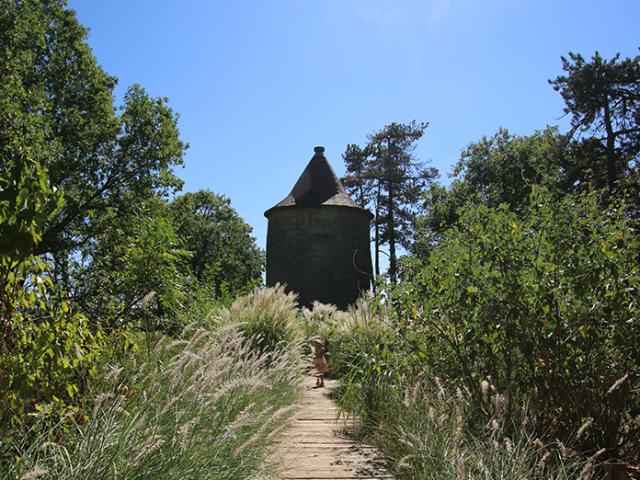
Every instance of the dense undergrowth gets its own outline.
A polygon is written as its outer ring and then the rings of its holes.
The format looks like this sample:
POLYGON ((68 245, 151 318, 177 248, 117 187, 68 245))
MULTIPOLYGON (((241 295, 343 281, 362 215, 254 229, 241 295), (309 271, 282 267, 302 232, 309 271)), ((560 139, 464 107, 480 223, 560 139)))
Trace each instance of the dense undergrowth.
POLYGON ((374 440, 394 461, 399 478, 590 478, 601 474, 605 460, 637 464, 640 453, 639 329, 640 249, 633 215, 620 203, 604 210, 592 196, 557 198, 543 192, 534 192, 529 212, 519 216, 504 208, 468 207, 456 225, 424 261, 405 266, 403 282, 345 314, 324 306, 306 314, 306 329, 328 337, 331 371, 342 380, 337 397, 345 409, 361 416, 363 434, 374 440))
POLYGON ((264 461, 274 437, 294 410, 299 391, 301 349, 294 322, 283 323, 282 319, 296 318, 294 298, 280 288, 258 291, 210 314, 208 318, 186 328, 176 337, 160 336, 155 339, 152 351, 110 357, 90 384, 80 407, 71 415, 63 416, 57 424, 47 426, 31 421, 31 435, 20 435, 4 444, 0 478, 108 479, 163 478, 242 479, 269 474, 264 461))

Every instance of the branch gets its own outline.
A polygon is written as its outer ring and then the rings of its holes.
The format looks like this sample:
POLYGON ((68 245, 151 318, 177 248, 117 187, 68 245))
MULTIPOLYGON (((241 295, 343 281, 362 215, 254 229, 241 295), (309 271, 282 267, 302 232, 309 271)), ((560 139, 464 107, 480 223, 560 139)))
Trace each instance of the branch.
POLYGON ((614 131, 613 134, 614 136, 631 134, 632 133, 640 133, 640 127, 633 127, 635 128, 621 129, 623 130, 614 131))

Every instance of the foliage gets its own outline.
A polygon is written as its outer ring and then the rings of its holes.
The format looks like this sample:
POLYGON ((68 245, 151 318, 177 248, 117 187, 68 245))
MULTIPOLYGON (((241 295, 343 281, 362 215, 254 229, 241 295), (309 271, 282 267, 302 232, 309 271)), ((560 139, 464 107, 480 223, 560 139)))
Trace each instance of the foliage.
POLYGON ((30 158, 21 157, 2 164, 0 168, 0 254, 4 258, 17 261, 28 257, 42 237, 42 232, 53 215, 62 205, 62 196, 49 186, 47 171, 36 161, 30 158))
POLYGON ((102 214, 100 231, 86 248, 90 260, 71 272, 77 298, 84 310, 110 328, 118 327, 130 323, 143 326, 148 330, 178 330, 185 321, 182 317, 189 315, 194 322, 217 303, 228 303, 239 294, 245 293, 258 282, 263 262, 263 256, 250 235, 250 228, 229 205, 228 199, 208 191, 200 191, 176 197, 170 204, 159 198, 152 198, 132 208, 132 216, 120 218, 115 210, 102 214))
POLYGON ((496 207, 502 204, 507 204, 516 212, 528 207, 528 200, 533 188, 542 185, 552 189, 558 182, 563 161, 565 140, 556 127, 548 127, 541 131, 537 131, 531 136, 517 136, 502 128, 490 138, 484 137, 479 141, 471 144, 462 152, 460 159, 453 169, 452 175, 464 182, 465 198, 460 206, 468 201, 483 203, 489 207, 496 207))
POLYGON ((43 232, 53 216, 63 205, 61 193, 50 185, 46 164, 51 152, 51 146, 46 143, 48 126, 41 112, 45 99, 44 93, 31 88, 25 79, 30 73, 29 66, 34 60, 34 53, 23 48, 24 44, 31 42, 41 33, 37 27, 37 16, 31 11, 19 16, 14 10, 14 2, 3 0, 0 4, 0 67, 0 120, 0 255, 15 261, 25 258, 33 253, 34 247, 42 238, 43 232))
POLYGON ((563 70, 567 73, 550 81, 556 91, 560 92, 566 104, 565 113, 570 114, 573 132, 587 133, 589 150, 583 159, 582 168, 591 168, 597 175, 600 184, 606 183, 610 191, 614 189, 617 181, 624 177, 630 168, 637 166, 640 147, 640 56, 620 60, 620 55, 616 54, 611 60, 605 60, 597 51, 588 63, 580 54, 570 52, 568 58, 562 57, 563 70))
POLYGON ((638 208, 638 155, 640 151, 639 103, 640 93, 640 57, 620 60, 620 54, 606 61, 597 52, 588 63, 580 54, 571 53, 561 61, 566 74, 549 81, 565 100, 565 113, 571 115, 572 130, 566 135, 559 134, 557 127, 548 127, 529 136, 515 136, 503 128, 492 136, 470 144, 463 152, 452 173, 454 179, 449 189, 435 184, 427 191, 419 221, 419 235, 412 251, 424 259, 431 247, 440 241, 442 233, 457 221, 459 208, 468 203, 484 203, 492 208, 506 202, 514 212, 527 212, 529 195, 533 186, 543 186, 559 195, 594 190, 602 191, 606 187, 638 208))
POLYGON ((179 139, 176 114, 167 106, 167 99, 151 98, 138 84, 128 88, 120 108, 114 108, 113 90, 117 79, 106 74, 98 65, 86 42, 87 32, 62 0, 47 2, 3 0, 1 13, 0 58, 4 62, 0 74, 4 115, 0 119, 0 145, 3 161, 0 208, 5 208, 7 195, 23 200, 22 215, 38 213, 41 227, 37 243, 19 239, 29 226, 20 225, 21 217, 13 214, 2 225, 1 249, 16 248, 20 243, 40 254, 46 254, 53 262, 52 275, 93 321, 111 329, 127 324, 167 328, 179 328, 178 312, 191 309, 190 293, 199 298, 208 295, 221 299, 246 291, 259 280, 263 258, 250 235, 250 229, 231 208, 228 201, 209 192, 198 192, 176 199, 169 209, 165 200, 182 186, 172 169, 181 164, 186 145, 179 139), (14 195, 9 188, 20 189, 35 168, 44 172, 59 197, 46 200, 36 196, 14 195))
MULTIPOLYGON (((54 0, 49 2, 2 0, 0 11, 0 99, 3 114, 0 119, 0 153, 2 160, 2 178, 12 179, 14 189, 20 188, 23 173, 38 169, 46 171, 51 187, 65 201, 44 203, 39 197, 30 197, 22 212, 45 217, 34 252, 39 255, 47 254, 54 266, 50 273, 83 307, 94 301, 86 284, 107 284, 110 272, 99 267, 119 262, 117 258, 102 258, 94 264, 98 240, 116 219, 119 228, 131 231, 140 219, 140 206, 176 191, 182 185, 171 169, 181 164, 186 145, 180 142, 176 116, 167 105, 166 99, 151 99, 138 84, 128 88, 119 111, 114 107, 113 90, 117 79, 106 74, 97 63, 86 41, 87 32, 63 0, 54 0)), ((11 235, 21 235, 20 217, 12 217, 3 226, 3 239, 17 246, 22 241, 11 235), (19 227, 10 235, 4 236, 5 227, 19 227)), ((116 245, 119 236, 112 236, 113 248, 100 250, 99 255, 118 253, 129 247, 126 243, 116 245)), ((116 290, 106 304, 119 303, 122 292, 116 290)))
POLYGON ((174 199, 171 204, 171 212, 176 232, 185 248, 191 252, 189 274, 199 282, 211 285, 215 296, 222 297, 227 292, 238 292, 259 282, 264 262, 263 254, 255 243, 255 239, 251 235, 251 227, 247 225, 230 205, 229 199, 221 195, 217 195, 207 189, 184 194, 174 199))
POLYGON ((402 246, 408 248, 412 239, 415 216, 415 206, 424 190, 438 174, 435 169, 426 168, 413 157, 416 142, 422 137, 428 124, 413 122, 405 124, 393 123, 367 137, 369 142, 364 149, 350 144, 343 156, 346 165, 347 173, 343 180, 344 187, 357 198, 362 207, 371 206, 374 212, 374 239, 375 275, 379 275, 379 254, 381 246, 389 244, 389 276, 392 282, 396 282, 397 264, 397 247, 402 246))
POLYGON ((120 219, 115 211, 104 215, 101 230, 90 246, 91 258, 86 267, 73 275, 77 298, 84 310, 93 318, 99 319, 104 326, 110 329, 123 327, 132 322, 147 329, 170 328, 177 326, 179 313, 185 304, 189 285, 183 273, 189 254, 180 248, 180 242, 172 224, 168 206, 160 199, 153 199, 137 206, 135 218, 120 219))
MULTIPOLYGON (((137 229, 142 216, 168 216, 160 206, 162 197, 178 188, 181 182, 174 177, 170 170, 172 166, 181 163, 182 145, 177 136, 176 118, 163 100, 149 98, 140 87, 134 86, 126 93, 121 118, 121 134, 113 140, 118 146, 111 163, 103 168, 109 171, 91 171, 89 166, 80 166, 80 176, 95 175, 100 179, 90 185, 99 191, 81 192, 92 200, 87 202, 77 198, 68 198, 67 202, 76 205, 76 211, 63 211, 52 228, 44 237, 45 248, 52 242, 63 246, 61 250, 52 248, 62 280, 68 282, 73 271, 73 285, 106 280, 99 275, 109 274, 91 262, 98 258, 96 251, 97 240, 106 230, 118 228, 130 231, 137 229), (58 231, 63 240, 51 240, 52 231, 58 231), (74 217, 73 222, 67 223, 64 215, 74 217), (80 223, 77 229, 69 225, 76 221, 80 223)), ((112 236, 110 240, 112 249, 100 252, 102 256, 128 248, 129 235, 112 236)), ((68 188, 76 192, 77 187, 65 179, 60 179, 68 188)), ((118 258, 104 258, 104 262, 118 262, 118 258)), ((76 298, 82 294, 74 291, 76 298)))
MULTIPOLYGON (((16 124, 3 124, 0 134, 0 153, 6 161, 0 162, 0 457, 10 454, 8 443, 10 438, 32 438, 37 431, 31 431, 37 420, 55 421, 69 413, 82 414, 78 409, 79 397, 86 385, 88 377, 95 372, 95 360, 103 344, 101 331, 90 326, 88 319, 78 312, 60 287, 53 282, 50 273, 50 265, 46 258, 32 255, 52 218, 63 207, 63 198, 60 192, 51 187, 47 171, 37 159, 41 154, 39 145, 28 145, 30 136, 37 137, 37 132, 25 128, 23 136, 15 129, 16 124)), ((7 117, 14 115, 19 128, 21 120, 20 113, 8 108, 7 117)), ((1 85, 2 89, 10 89, 11 85, 1 85)), ((0 102, 6 101, 3 95, 0 102)))
MULTIPOLYGON (((54 444, 43 437, 30 445, 16 445, 21 454, 21 461, 5 466, 9 478, 35 478, 37 473, 53 479, 92 479, 99 478, 128 479, 156 478, 249 479, 268 473, 264 460, 270 450, 271 441, 295 410, 300 380, 299 356, 297 352, 283 350, 278 353, 261 354, 249 351, 235 323, 215 331, 187 328, 177 341, 164 336, 154 348, 152 358, 141 364, 134 362, 126 368, 116 365, 106 367, 100 388, 92 392, 93 413, 86 424, 77 426, 77 433, 68 435, 54 444)), ((238 311, 240 317, 247 318, 251 313, 238 311)))
POLYGON ((355 144, 348 144, 342 156, 345 163, 346 170, 345 175, 341 180, 348 192, 352 195, 356 202, 360 207, 365 208, 375 201, 376 197, 373 181, 371 177, 372 172, 369 168, 370 159, 367 147, 363 148, 355 144))
POLYGON ((296 296, 293 292, 285 293, 284 286, 278 285, 274 287, 257 289, 252 294, 237 298, 228 308, 221 308, 214 315, 215 323, 220 325, 237 324, 248 345, 252 345, 252 350, 263 353, 276 352, 292 348, 299 349, 300 337, 300 332, 297 315, 296 296))
POLYGON ((125 94, 120 108, 114 107, 113 90, 117 80, 102 71, 86 42, 87 32, 63 0, 41 1, 0 0, 0 231, 0 435, 2 459, 18 454, 22 444, 30 441, 53 423, 60 422, 42 438, 67 434, 75 414, 80 423, 88 417, 83 403, 89 377, 95 373, 99 355, 126 355, 140 337, 134 329, 145 329, 148 348, 155 330, 177 333, 187 320, 245 290, 260 276, 263 261, 247 226, 230 207, 228 200, 206 192, 192 193, 169 204, 168 200, 183 184, 172 172, 181 162, 186 145, 179 138, 176 114, 168 107, 166 99, 152 98, 138 85, 132 85, 125 94), (203 271, 194 272, 189 262, 202 252, 203 271), (218 242, 200 249, 208 241, 218 242))
POLYGON ((96 359, 103 345, 104 339, 101 332, 90 326, 88 319, 78 312, 48 275, 48 265, 38 257, 29 258, 8 268, 7 260, 3 259, 3 274, 0 283, 0 332, 0 456, 5 454, 6 443, 10 437, 29 436, 28 432, 30 421, 25 415, 56 419, 68 412, 76 412, 80 394, 84 390, 89 376, 95 374, 96 359))
MULTIPOLYGON (((414 259, 404 264, 403 283, 386 291, 384 302, 352 317, 368 319, 336 326, 346 316, 331 322, 334 329, 325 327, 331 346, 331 370, 343 380, 339 395, 343 406, 362 417, 364 429, 395 458, 408 465, 407 478, 430 478, 426 472, 437 462, 442 468, 454 458, 481 465, 500 460, 505 468, 532 467, 545 456, 531 445, 534 438, 575 455, 590 459, 590 466, 610 458, 634 459, 640 439, 637 421, 640 410, 638 323, 640 278, 639 237, 623 204, 617 204, 604 211, 595 195, 557 198, 542 189, 534 189, 527 215, 520 217, 503 205, 496 208, 468 205, 460 214, 460 218, 425 260, 414 259), (425 386, 441 376, 444 389, 459 389, 465 405, 461 413, 465 432, 462 444, 449 444, 452 435, 444 426, 421 417, 430 404, 436 411, 435 420, 452 413, 444 406, 431 405, 432 390, 425 386), (501 440, 523 449, 516 463, 504 462, 508 456, 491 449, 492 436, 486 428, 498 414, 496 403, 499 407, 501 440), (405 399, 414 388, 427 388, 415 410, 405 399)), ((532 469, 512 474, 524 478, 538 478, 532 469)))
POLYGON ((419 236, 413 247, 413 251, 423 257, 428 254, 429 248, 440 240, 442 234, 457 221, 460 208, 468 203, 476 205, 483 204, 493 208, 506 203, 512 211, 525 214, 529 207, 529 197, 535 186, 544 186, 552 191, 560 193, 565 191, 565 167, 570 161, 571 156, 564 136, 559 134, 557 127, 548 127, 529 136, 517 136, 502 128, 490 138, 486 137, 469 145, 462 151, 460 159, 452 171, 453 181, 449 189, 434 184, 424 197, 423 210, 418 222, 419 236))
POLYGON ((98 65, 86 41, 87 30, 77 22, 74 12, 66 8, 65 2, 59 0, 48 2, 2 0, 1 56, 8 67, 0 70, 0 84, 5 84, 7 107, 16 112, 17 119, 27 131, 34 131, 25 144, 38 153, 38 161, 49 170, 52 186, 64 186, 65 205, 43 236, 38 252, 65 253, 87 240, 95 232, 93 219, 101 210, 110 207, 125 211, 130 203, 148 196, 153 189, 173 189, 180 183, 170 171, 170 167, 180 164, 184 145, 177 139, 176 117, 162 100, 150 99, 139 86, 132 86, 125 95, 122 112, 119 116, 114 108, 112 92, 117 80, 106 74, 98 65))
POLYGON ((546 425, 563 441, 570 441, 580 425, 589 420, 592 429, 579 443, 580 449, 593 450, 606 447, 612 456, 623 454, 637 441, 639 432, 630 420, 639 413, 638 380, 640 360, 634 340, 638 336, 639 238, 628 218, 623 205, 613 206, 603 213, 593 195, 554 200, 547 194, 538 191, 533 195, 529 215, 522 220, 505 208, 490 209, 483 205, 466 210, 458 223, 423 265, 418 264, 397 296, 398 310, 429 343, 418 350, 434 371, 452 381, 459 379, 471 390, 487 375, 500 391, 508 392, 506 407, 509 412, 526 399, 538 425, 546 425))
POLYGON ((479 413, 471 392, 464 387, 448 387, 438 378, 433 376, 426 359, 418 348, 426 348, 424 337, 415 334, 384 305, 370 300, 361 300, 355 308, 323 318, 324 330, 331 345, 330 371, 342 379, 335 395, 343 409, 358 416, 360 428, 358 433, 382 449, 385 454, 394 460, 391 464, 396 478, 417 479, 446 478, 567 479, 590 478, 588 469, 581 470, 582 465, 575 453, 556 443, 543 445, 540 440, 534 442, 532 424, 508 416, 493 385, 483 391, 479 384, 475 386, 477 396, 485 400, 485 412, 479 413))

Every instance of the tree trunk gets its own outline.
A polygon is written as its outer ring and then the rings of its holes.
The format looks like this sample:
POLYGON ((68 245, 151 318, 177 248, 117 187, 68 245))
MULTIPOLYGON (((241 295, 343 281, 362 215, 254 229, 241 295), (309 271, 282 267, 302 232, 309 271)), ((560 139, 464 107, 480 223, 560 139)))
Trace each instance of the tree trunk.
POLYGON ((394 203, 395 199, 394 194, 393 176, 391 154, 391 141, 388 139, 387 146, 387 162, 388 160, 387 177, 388 203, 387 222, 387 229, 389 237, 389 274, 391 283, 395 285, 396 283, 396 265, 395 232, 394 203))
POLYGON ((376 279, 380 275, 379 264, 380 237, 380 224, 379 220, 380 202, 380 183, 378 183, 376 200, 375 207, 374 230, 374 248, 375 270, 375 275, 376 279))
POLYGON ((608 187, 611 192, 614 188, 617 177, 615 147, 615 135, 611 121, 611 116, 608 98, 606 95, 604 105, 604 120, 607 137, 606 138, 607 177, 608 187))
POLYGON ((389 210, 388 215, 389 246, 389 274, 391 283, 394 284, 396 283, 396 259, 395 236, 395 224, 393 214, 393 196, 392 187, 389 190, 389 197, 388 206, 389 210))

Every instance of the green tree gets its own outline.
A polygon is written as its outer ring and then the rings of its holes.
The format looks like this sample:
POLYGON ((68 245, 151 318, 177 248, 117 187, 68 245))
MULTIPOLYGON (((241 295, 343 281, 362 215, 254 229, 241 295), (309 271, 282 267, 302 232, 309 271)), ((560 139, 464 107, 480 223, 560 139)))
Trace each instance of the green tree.
POLYGON ((586 134, 588 138, 597 140, 598 144, 588 143, 583 155, 582 169, 590 168, 606 181, 609 190, 614 190, 617 181, 629 173, 629 169, 637 165, 640 152, 640 56, 620 60, 620 54, 616 54, 611 60, 605 60, 597 51, 588 62, 581 55, 570 52, 568 58, 562 57, 563 70, 567 73, 549 81, 555 90, 559 91, 565 102, 565 113, 571 115, 572 133, 586 134), (602 174, 601 164, 605 167, 606 176, 602 174), (600 148, 594 149, 595 144, 600 148))
POLYGON ((363 148, 355 144, 349 144, 342 156, 346 169, 346 174, 341 180, 345 187, 353 197, 357 204, 363 208, 367 207, 373 199, 372 179, 370 178, 369 165, 370 161, 369 156, 369 152, 367 148, 363 148))
POLYGON ((26 155, 20 158, 16 155, 10 161, 3 163, 0 167, 0 256, 10 262, 17 262, 31 255, 42 237, 42 232, 55 213, 63 206, 63 198, 60 192, 51 188, 46 170, 35 160, 26 155))
POLYGON ((413 237, 416 205, 427 187, 438 174, 434 168, 425 168, 413 155, 417 142, 423 135, 428 124, 413 121, 406 124, 391 123, 381 130, 368 136, 369 141, 364 150, 351 144, 343 156, 347 169, 347 176, 343 179, 345 186, 361 203, 366 202, 363 206, 371 206, 374 211, 374 241, 375 273, 379 275, 379 252, 383 245, 389 245, 389 276, 392 283, 396 283, 397 271, 397 257, 398 247, 409 248, 413 237))
POLYGON ((460 209, 466 205, 483 205, 494 208, 504 204, 514 213, 524 217, 530 207, 529 198, 535 186, 543 186, 554 195, 559 197, 574 191, 583 189, 587 172, 577 172, 574 168, 585 145, 570 140, 559 132, 557 127, 548 127, 528 136, 517 136, 502 128, 491 137, 485 137, 467 146, 463 151, 451 174, 453 179, 448 189, 438 184, 432 185, 425 195, 421 212, 417 221, 418 236, 411 250, 421 258, 426 258, 433 246, 441 241, 443 233, 458 221, 460 209))
POLYGON ((36 252, 51 254, 55 260, 57 276, 69 286, 69 272, 78 256, 86 256, 84 249, 96 234, 101 215, 113 209, 122 217, 136 218, 131 207, 155 195, 164 195, 174 191, 182 185, 172 172, 173 167, 181 164, 185 145, 179 140, 176 116, 166 104, 166 100, 151 98, 136 84, 127 91, 120 113, 113 105, 113 91, 116 81, 99 67, 86 41, 87 29, 77 22, 75 15, 62 0, 40 1, 0 0, 0 83, 3 116, 0 120, 0 137, 3 160, 15 161, 22 153, 4 140, 17 132, 24 136, 25 142, 22 152, 26 152, 48 171, 52 187, 63 187, 64 205, 42 233, 36 252))
POLYGON ((548 127, 544 130, 536 131, 532 136, 517 136, 502 128, 490 138, 484 137, 479 141, 471 144, 464 150, 452 173, 453 177, 463 181, 457 187, 464 191, 464 196, 475 203, 482 203, 490 207, 496 207, 503 203, 508 204, 513 212, 528 207, 530 194, 534 185, 556 186, 559 182, 565 149, 565 140, 556 127, 548 127))
POLYGON ((195 278, 198 282, 207 284, 214 289, 214 294, 218 297, 228 293, 237 292, 260 281, 264 263, 264 255, 255 242, 255 238, 251 236, 251 229, 230 205, 230 200, 222 195, 217 195, 207 189, 183 194, 172 201, 171 210, 176 232, 186 250, 191 252, 188 276, 195 278))
POLYGON ((50 146, 46 140, 48 124, 42 112, 47 97, 43 91, 32 89, 25 79, 29 73, 29 65, 33 63, 34 52, 21 47, 40 34, 37 21, 32 12, 26 12, 23 18, 18 19, 10 7, 14 3, 1 0, 0 5, 0 224, 0 255, 11 261, 17 261, 31 254, 35 246, 42 238, 43 232, 62 205, 61 193, 51 186, 46 166, 51 154, 50 146))
POLYGON ((157 198, 153 198, 135 207, 134 217, 120 218, 114 209, 102 216, 99 232, 86 249, 90 259, 86 266, 81 266, 71 272, 73 282, 76 288, 77 301, 92 318, 98 318, 109 330, 127 326, 133 322, 148 331, 158 328, 171 328, 177 324, 180 310, 186 300, 191 286, 184 274, 184 268, 190 255, 182 247, 175 231, 167 202, 157 198))
POLYGON ((382 190, 381 183, 375 181, 378 173, 374 167, 371 150, 367 144, 364 148, 354 144, 349 144, 342 156, 345 163, 346 173, 341 182, 345 188, 355 200, 358 205, 363 208, 372 208, 374 212, 374 220, 372 224, 374 249, 374 272, 376 277, 380 275, 381 227, 380 214, 382 206, 382 190))

